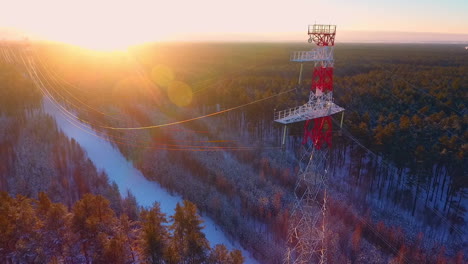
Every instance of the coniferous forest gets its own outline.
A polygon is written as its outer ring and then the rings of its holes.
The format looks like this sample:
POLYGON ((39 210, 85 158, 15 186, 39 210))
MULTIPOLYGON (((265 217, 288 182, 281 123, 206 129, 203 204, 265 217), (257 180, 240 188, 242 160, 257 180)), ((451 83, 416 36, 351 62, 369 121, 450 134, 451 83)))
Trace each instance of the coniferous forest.
MULTIPOLYGON (((237 250, 230 251, 223 245, 210 245, 203 232, 201 215, 210 217, 231 240, 236 241, 260 263, 282 263, 294 200, 295 185, 302 145, 303 123, 289 126, 285 146, 281 145, 283 126, 273 123, 273 111, 305 104, 310 90, 313 65, 305 64, 301 84, 298 83, 300 65, 288 61, 291 51, 311 49, 311 45, 288 43, 168 43, 149 44, 130 48, 127 53, 99 53, 68 45, 37 43, 27 52, 19 45, 9 47, 9 52, 32 58, 46 93, 37 87, 23 65, 0 61, 0 192, 0 262, 13 263, 242 263, 246 258, 237 250), (185 201, 177 206, 173 215, 164 215, 157 204, 149 208, 141 208, 132 193, 124 197, 109 175, 92 162, 78 142, 63 133, 52 116, 44 111, 44 101, 49 97, 112 144, 149 180, 157 182, 168 191, 180 195, 185 201)), ((466 263, 468 255, 467 193, 468 87, 468 53, 461 45, 423 44, 338 44, 335 48, 334 102, 346 109, 341 128, 339 115, 333 117, 333 142, 329 152, 329 176, 326 244, 329 263, 466 263)))
POLYGON ((0 245, 2 249, 0 256, 2 263, 184 263, 243 263, 243 258, 241 252, 236 250, 230 252, 224 245, 217 245, 211 249, 202 231, 203 227, 202 222, 193 203, 186 201, 181 205, 177 205, 174 215, 168 216, 160 212, 158 202, 151 208, 131 212, 130 216, 126 214, 117 215, 110 205, 109 201, 100 195, 86 194, 69 209, 61 203, 53 203, 45 193, 40 192, 37 200, 20 195, 13 198, 3 191, 0 195, 0 245))

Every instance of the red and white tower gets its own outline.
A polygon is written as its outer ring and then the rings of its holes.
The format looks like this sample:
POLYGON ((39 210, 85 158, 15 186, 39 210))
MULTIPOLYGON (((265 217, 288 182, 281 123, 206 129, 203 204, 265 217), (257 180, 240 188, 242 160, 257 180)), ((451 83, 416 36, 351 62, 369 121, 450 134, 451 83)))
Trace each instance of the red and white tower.
POLYGON ((308 27, 309 43, 313 42, 318 46, 310 51, 292 52, 290 60, 301 63, 301 77, 302 73, 302 62, 313 62, 314 66, 309 98, 308 102, 303 105, 281 111, 275 112, 275 121, 286 125, 292 123, 305 121, 303 143, 299 174, 295 189, 296 200, 291 215, 291 223, 288 234, 288 248, 284 263, 326 263, 325 233, 326 229, 326 198, 328 166, 327 161, 327 154, 332 142, 332 128, 331 115, 345 110, 333 103, 333 52, 336 30, 336 25, 321 25, 315 24, 308 27))

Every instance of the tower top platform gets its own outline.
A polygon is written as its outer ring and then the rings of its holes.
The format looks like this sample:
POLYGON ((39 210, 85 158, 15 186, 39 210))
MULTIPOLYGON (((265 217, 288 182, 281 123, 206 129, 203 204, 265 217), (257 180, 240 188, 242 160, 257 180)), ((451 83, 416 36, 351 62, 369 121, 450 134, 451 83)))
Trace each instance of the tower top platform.
POLYGON ((318 24, 308 25, 308 33, 309 35, 316 34, 335 34, 336 32, 336 25, 330 25, 318 24))
POLYGON ((308 28, 308 35, 310 36, 308 42, 310 43, 314 42, 316 45, 321 46, 334 46, 334 43, 336 31, 336 25, 331 25, 315 24, 313 25, 309 25, 308 28))

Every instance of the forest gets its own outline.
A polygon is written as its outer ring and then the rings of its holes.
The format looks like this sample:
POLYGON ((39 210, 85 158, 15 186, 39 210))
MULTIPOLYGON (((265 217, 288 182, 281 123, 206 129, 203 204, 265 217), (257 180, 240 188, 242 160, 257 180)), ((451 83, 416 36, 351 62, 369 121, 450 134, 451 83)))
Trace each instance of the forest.
POLYGON ((161 212, 157 203, 150 208, 143 208, 137 205, 134 196, 129 192, 126 198, 122 198, 116 185, 110 183, 105 173, 98 171, 93 163, 87 158, 86 154, 74 140, 66 137, 58 128, 53 118, 45 114, 40 106, 41 95, 34 87, 30 80, 21 75, 20 71, 8 65, 2 64, 0 79, 2 85, 0 111, 1 122, 0 137, 0 156, 3 160, 0 164, 0 263, 7 263, 244 263, 244 258, 239 250, 230 251, 222 244, 211 247, 203 232, 203 221, 200 217, 194 204, 188 201, 177 206, 173 216, 167 216, 161 212))
MULTIPOLYGON (((282 127, 273 123, 273 111, 304 104, 309 94, 312 65, 305 64, 302 84, 298 85, 299 65, 289 62, 289 52, 297 50, 309 50, 311 45, 284 43, 159 43, 134 47, 127 53, 95 53, 76 47, 54 44, 37 44, 33 51, 23 52, 36 61, 40 76, 57 102, 71 110, 114 144, 147 178, 158 182, 167 189, 194 203, 201 212, 210 216, 261 263, 280 263, 285 249, 297 171, 297 160, 301 147, 303 124, 290 125, 286 148, 280 146, 282 127), (111 129, 122 127, 143 127, 185 120, 244 105, 248 105, 216 115, 172 126, 133 130, 111 129), (272 97, 255 104, 247 103, 272 97), (290 90, 281 96, 273 95, 290 90)), ((468 82, 468 54, 459 45, 401 44, 338 44, 335 48, 335 102, 346 109, 343 128, 335 122, 333 145, 329 158, 331 167, 328 242, 329 260, 335 263, 464 263, 467 255, 466 193, 468 121, 466 106, 468 82)), ((119 204, 111 201, 113 186, 99 188, 91 180, 105 177, 73 175, 71 167, 56 176, 83 183, 75 198, 62 201, 70 206, 85 192, 105 195, 115 211, 119 204)), ((16 148, 9 147, 0 153, 11 160, 0 172, 4 183, 13 175, 25 175, 14 170, 16 148)), ((1 120, 22 129, 28 121, 3 116, 1 120)), ((73 156, 65 152, 52 159, 57 169, 71 162, 59 161, 73 156)), ((3 132, 4 144, 18 141, 14 135, 3 132)), ((37 197, 38 192, 21 191, 11 193, 37 197)), ((15 116, 41 114, 25 110, 15 116)), ((38 93, 29 83, 27 94, 38 93)), ((44 132, 61 134, 55 128, 44 132)), ((59 180, 60 186, 68 186, 65 180, 59 180)), ((6 105, 9 114, 15 107, 6 105)), ((30 104, 38 104, 38 98, 30 104)))
POLYGON ((203 226, 195 205, 187 201, 181 205, 177 205, 174 215, 169 218, 164 214, 160 212, 159 204, 155 203, 152 208, 142 209, 138 216, 118 215, 112 209, 108 200, 99 195, 86 194, 72 206, 71 210, 62 203, 53 203, 45 193, 40 192, 37 200, 20 195, 13 198, 5 192, 0 192, 0 258, 3 263, 136 263, 227 263, 237 264, 244 262, 240 250, 228 251, 224 245, 216 245, 212 250, 202 231, 203 226))

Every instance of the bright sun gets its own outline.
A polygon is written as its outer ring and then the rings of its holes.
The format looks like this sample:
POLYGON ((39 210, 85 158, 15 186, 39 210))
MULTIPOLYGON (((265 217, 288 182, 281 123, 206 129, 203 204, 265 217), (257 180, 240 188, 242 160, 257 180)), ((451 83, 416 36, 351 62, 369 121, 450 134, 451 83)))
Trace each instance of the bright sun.
MULTIPOLYGON (((77 1, 76 8, 81 10, 80 14, 87 14, 78 20, 70 21, 69 26, 69 30, 64 31, 60 28, 56 35, 62 39, 62 41, 81 46, 87 48, 97 50, 119 50, 126 49, 128 46, 138 44, 147 40, 150 36, 148 28, 150 26, 139 16, 146 16, 145 11, 135 9, 133 5, 127 4, 117 1, 92 1, 92 3, 77 1)), ((151 36, 154 40, 156 36, 151 36)))
POLYGON ((80 46, 88 49, 100 51, 109 51, 124 50, 128 48, 129 46, 139 44, 145 41, 142 39, 132 38, 127 34, 122 31, 120 35, 106 34, 104 30, 103 32, 99 32, 84 34, 73 36, 64 37, 61 41, 80 46))
POLYGON ((108 51, 125 49, 129 46, 139 44, 143 42, 160 40, 169 34, 171 30, 165 22, 167 18, 167 10, 157 1, 142 0, 128 1, 91 0, 71 1, 66 1, 44 0, 37 8, 43 9, 47 6, 49 10, 48 15, 39 19, 32 15, 29 20, 22 20, 24 27, 33 28, 36 33, 44 39, 68 43, 95 50, 103 50, 108 51))

